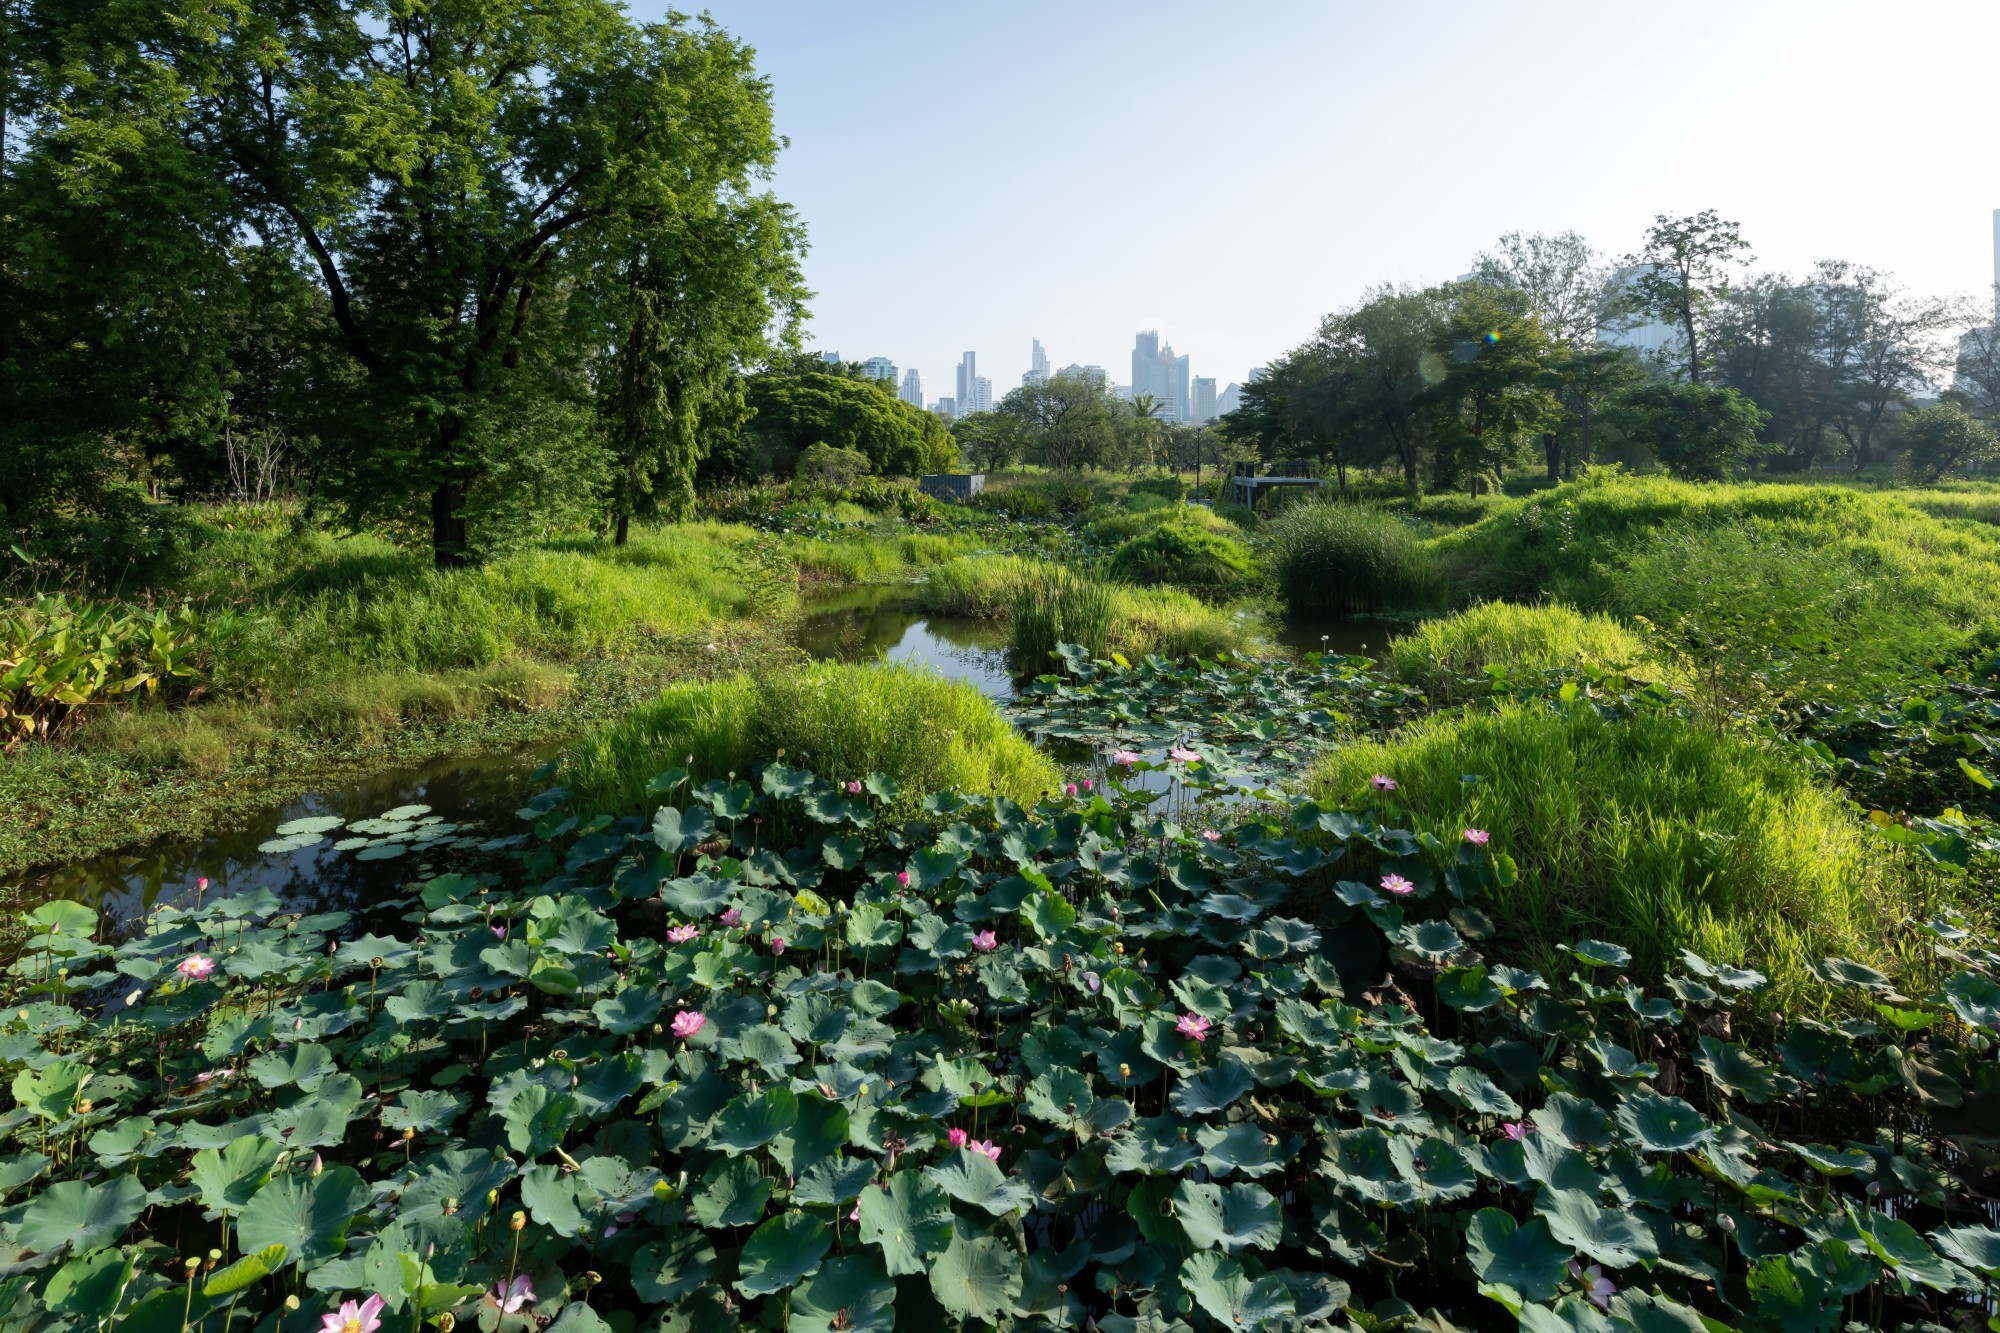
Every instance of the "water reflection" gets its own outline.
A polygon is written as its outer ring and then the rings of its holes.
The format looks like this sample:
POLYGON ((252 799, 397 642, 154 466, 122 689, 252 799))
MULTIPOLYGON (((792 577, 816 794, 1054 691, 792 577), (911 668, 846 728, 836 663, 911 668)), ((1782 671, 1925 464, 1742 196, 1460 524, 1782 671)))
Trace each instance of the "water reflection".
POLYGON ((811 657, 842 661, 887 660, 926 667, 949 679, 968 682, 990 698, 1005 699, 1014 690, 1006 659, 1008 633, 1004 624, 967 617, 931 616, 911 606, 902 590, 878 587, 853 589, 809 602, 795 641, 811 657))
POLYGON ((330 792, 308 794, 256 815, 249 826, 109 853, 61 866, 30 871, 5 886, 17 900, 28 905, 62 897, 86 902, 114 921, 133 920, 159 903, 192 903, 204 878, 209 899, 267 887, 293 911, 342 909, 364 914, 372 903, 391 896, 424 869, 423 853, 409 853, 393 859, 366 861, 332 849, 339 830, 315 845, 276 854, 259 850, 279 823, 306 816, 335 815, 349 821, 374 817, 399 806, 423 805, 460 835, 492 836, 515 831, 513 814, 528 789, 528 776, 554 751, 546 746, 502 755, 451 758, 366 776, 330 792))
POLYGON ((1317 651, 1382 658, 1389 640, 1407 631, 1411 625, 1403 622, 1364 619, 1300 611, 1287 616, 1280 624, 1273 638, 1282 646, 1298 653, 1317 651))

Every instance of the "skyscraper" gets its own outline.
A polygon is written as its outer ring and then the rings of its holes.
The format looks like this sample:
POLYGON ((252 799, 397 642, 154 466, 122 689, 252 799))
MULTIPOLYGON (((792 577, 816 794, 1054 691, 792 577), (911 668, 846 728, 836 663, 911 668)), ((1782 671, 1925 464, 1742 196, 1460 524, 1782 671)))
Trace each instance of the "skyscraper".
POLYGON ((869 358, 861 364, 864 377, 872 380, 884 382, 893 389, 897 381, 897 368, 889 358, 878 356, 869 358))
POLYGON ((1157 331, 1143 331, 1137 334, 1133 353, 1131 390, 1134 396, 1150 395, 1154 401, 1157 418, 1170 421, 1190 420, 1191 408, 1189 373, 1189 358, 1185 355, 1176 357, 1170 344, 1163 346, 1157 331))
POLYGON ((1192 382, 1193 405, 1189 420, 1194 424, 1205 424, 1217 416, 1217 391, 1215 377, 1195 377, 1192 382))
POLYGON ((1023 385, 1047 381, 1050 376, 1049 361, 1040 342, 1032 339, 1031 365, 1023 380, 1023 385))
POLYGON ((956 369, 955 397, 958 404, 963 405, 969 402, 972 396, 973 382, 977 376, 976 365, 976 352, 966 351, 956 369))
POLYGON ((923 378, 920 371, 913 367, 904 371, 899 396, 902 400, 919 408, 924 407, 925 403, 923 378))

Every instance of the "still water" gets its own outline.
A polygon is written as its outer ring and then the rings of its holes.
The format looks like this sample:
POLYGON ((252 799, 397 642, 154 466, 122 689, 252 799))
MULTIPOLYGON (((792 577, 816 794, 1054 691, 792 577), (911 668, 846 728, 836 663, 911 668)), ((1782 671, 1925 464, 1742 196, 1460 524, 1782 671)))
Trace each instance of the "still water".
MULTIPOLYGON (((88 902, 114 920, 133 918, 157 904, 193 901, 204 878, 209 898, 268 887, 295 910, 358 909, 390 895, 427 870, 420 853, 367 862, 332 848, 339 831, 314 846, 272 853, 260 849, 280 823, 303 817, 333 815, 349 821, 372 818, 397 807, 428 806, 425 817, 454 826, 459 836, 489 837, 518 831, 517 809, 529 787, 529 774, 561 751, 555 744, 500 755, 458 757, 377 773, 327 792, 309 794, 267 810, 245 827, 129 848, 0 881, 0 894, 25 905, 61 897, 88 902)), ((916 665, 974 686, 996 701, 1012 695, 1005 624, 971 618, 931 616, 912 608, 899 588, 859 588, 809 602, 797 636, 798 647, 814 658, 847 661, 885 660, 916 665)), ((1377 655, 1397 625, 1301 616, 1281 625, 1272 637, 1291 650, 1377 655)), ((1104 757, 1084 746, 1040 739, 1062 763, 1105 777, 1104 757)), ((1167 791, 1175 784, 1169 774, 1153 773, 1136 785, 1167 791)))

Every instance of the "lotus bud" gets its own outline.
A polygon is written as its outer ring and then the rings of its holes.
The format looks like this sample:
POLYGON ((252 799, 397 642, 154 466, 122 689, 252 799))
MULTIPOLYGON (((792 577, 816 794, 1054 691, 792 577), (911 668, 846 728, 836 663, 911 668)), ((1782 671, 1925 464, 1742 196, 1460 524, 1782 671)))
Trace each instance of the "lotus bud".
POLYGON ((143 995, 143 988, 136 988, 128 994, 125 1000, 126 1007, 133 1007, 143 995))
POLYGON ((315 1178, 322 1174, 323 1168, 323 1160, 320 1153, 315 1152, 310 1171, 310 1175, 315 1178))
POLYGON ((510 1222, 510 1230, 517 1232, 523 1230, 526 1224, 526 1216, 524 1212, 517 1210, 512 1215, 510 1222))

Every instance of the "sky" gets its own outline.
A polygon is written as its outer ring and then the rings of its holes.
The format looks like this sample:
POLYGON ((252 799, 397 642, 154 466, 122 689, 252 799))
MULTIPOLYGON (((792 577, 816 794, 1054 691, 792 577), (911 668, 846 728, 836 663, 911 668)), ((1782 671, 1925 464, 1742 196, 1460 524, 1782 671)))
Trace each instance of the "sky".
MULTIPOLYGON (((754 48, 788 142, 771 186, 799 212, 809 231, 810 347, 919 368, 930 400, 950 393, 960 354, 972 349, 997 398, 1019 383, 1037 337, 1055 365, 1098 364, 1125 383, 1135 332, 1154 328, 1220 388, 1306 339, 1324 314, 1354 304, 1373 284, 1447 281, 1505 232, 1577 230, 1611 257, 1636 249, 1653 215, 1713 209, 1739 222, 1761 268, 1798 271, 1825 257, 1886 269, 1916 291, 1984 296, 1994 279, 1993 210, 2000 205, 2000 124, 1992 94, 2000 3, 1933 0, 1678 0, 1673 4, 1427 0, 1424 5, 1244 0, 1226 6, 1169 0, 932 0, 717 0, 707 12, 754 48)), ((658 17, 658 0, 630 0, 636 17, 658 17)))

